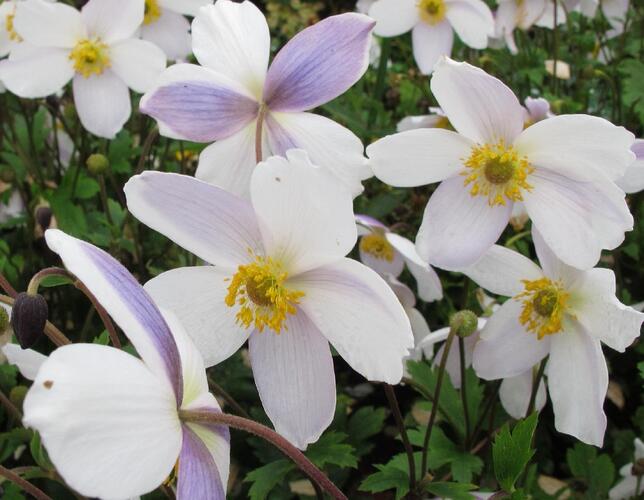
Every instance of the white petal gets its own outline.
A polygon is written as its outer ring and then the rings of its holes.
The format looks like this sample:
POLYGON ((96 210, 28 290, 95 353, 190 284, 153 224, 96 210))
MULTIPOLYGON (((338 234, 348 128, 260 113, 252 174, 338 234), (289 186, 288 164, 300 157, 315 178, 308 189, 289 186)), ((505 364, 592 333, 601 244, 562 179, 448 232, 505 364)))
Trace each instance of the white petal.
POLYGON ((111 71, 107 70, 103 74, 86 78, 80 75, 75 76, 73 82, 74 101, 79 118, 84 128, 95 135, 109 139, 113 139, 130 117, 131 111, 130 95, 127 85, 111 71))
POLYGON ((47 358, 46 356, 32 349, 22 349, 18 344, 8 343, 1 348, 7 359, 8 363, 17 366, 22 376, 29 380, 34 380, 40 368, 47 358))
POLYGON ((98 37, 104 42, 109 44, 132 37, 135 33, 138 27, 142 24, 144 16, 144 2, 128 0, 89 0, 82 9, 81 13, 88 30, 90 36, 98 37))
POLYGON ((418 10, 413 0, 377 0, 371 7, 368 12, 369 16, 375 19, 377 23, 373 33, 380 36, 389 37, 400 35, 410 30, 414 25, 420 21, 418 10))
POLYGON ((384 278, 388 275, 395 277, 393 278, 400 276, 405 266, 405 261, 401 254, 394 250, 392 262, 383 258, 377 257, 366 252, 359 248, 360 261, 367 266, 375 271, 384 278))
POLYGON ((14 20, 14 29, 27 43, 42 47, 72 48, 78 40, 84 38, 86 34, 80 13, 72 7, 63 3, 55 3, 42 0, 29 0, 16 3, 16 8, 14 20))
POLYGON ((442 182, 430 198, 423 217, 423 221, 416 239, 417 250, 420 256, 431 264, 446 269, 462 268, 473 264, 496 242, 508 223, 512 207, 511 203, 501 206, 490 207, 486 196, 472 196, 469 191, 463 184, 463 177, 457 176, 442 182))
POLYGON ((563 282, 565 289, 574 284, 582 273, 579 269, 569 266, 559 259, 546 243, 537 228, 533 225, 532 230, 532 234, 534 246, 540 264, 546 276, 552 279, 563 282))
POLYGON ((534 262, 517 252, 495 244, 474 264, 461 271, 472 279, 481 287, 494 294, 512 297, 522 292, 524 288, 522 280, 537 280, 543 277, 543 272, 534 262))
POLYGON ((474 143, 468 139, 454 132, 440 129, 417 129, 391 135, 380 139, 367 147, 367 155, 370 160, 370 164, 377 178, 390 185, 404 187, 412 187, 441 181, 457 173, 463 166, 463 158, 468 157, 474 143))
POLYGON ((200 64, 225 75, 246 87, 250 93, 258 99, 261 98, 262 90, 267 71, 270 49, 270 36, 268 26, 262 12, 251 2, 234 3, 228 0, 201 8, 192 26, 193 51, 200 64))
POLYGON ((306 449, 307 445, 318 440, 323 431, 330 425, 335 411, 336 395, 332 356, 328 342, 312 322, 301 310, 295 315, 288 317, 287 328, 278 335, 269 330, 261 333, 256 331, 251 335, 249 343, 250 356, 254 379, 263 405, 277 432, 281 434, 300 449, 306 449))
POLYGON ((206 5, 212 4, 214 0, 159 0, 159 5, 174 12, 195 17, 198 13, 200 8, 206 5))
MULTIPOLYGON (((640 492, 636 492, 638 483, 638 478, 635 476, 630 476, 623 479, 614 486, 609 492, 609 496, 610 500, 627 500, 631 498, 635 497, 644 490, 640 487, 640 492)), ((629 467, 632 467, 632 464, 629 464, 629 467)))
POLYGON ((402 306, 387 283, 373 271, 358 262, 348 259, 344 259, 339 262, 316 269, 288 281, 296 288, 305 292, 300 307, 304 311, 352 368, 369 380, 386 382, 392 384, 398 383, 402 377, 403 359, 414 344, 409 320, 402 306))
POLYGON ((357 230, 354 220, 352 199, 350 194, 326 168, 313 166, 304 150, 290 150, 285 158, 275 156, 258 165, 251 179, 251 200, 260 222, 260 226, 267 254, 282 263, 289 274, 297 274, 340 259, 350 252, 357 240, 357 230))
POLYGON ((220 270, 214 266, 176 268, 161 274, 146 283, 145 288, 160 308, 171 312, 176 316, 182 327, 198 347, 206 366, 212 366, 226 359, 236 352, 245 342, 250 332, 237 325, 235 316, 238 309, 228 307, 225 303, 228 283, 224 280, 231 277, 230 272, 220 270))
POLYGON ((458 132, 479 143, 496 143, 501 140, 511 145, 524 128, 523 109, 512 90, 499 80, 480 69, 465 63, 458 63, 446 58, 437 63, 431 82, 431 89, 450 122, 458 132))
POLYGON ((627 193, 635 193, 644 190, 644 140, 640 139, 636 139, 631 149, 636 155, 636 160, 628 166, 624 175, 624 176, 616 180, 616 184, 627 193))
POLYGON ((536 364, 548 354, 550 347, 550 338, 548 337, 538 340, 537 335, 526 331, 519 321, 522 308, 522 302, 510 298, 487 321, 481 333, 481 337, 474 350, 473 366, 479 376, 484 379, 491 380, 516 376, 526 371, 536 364))
POLYGON ((14 48, 8 60, 2 61, 2 80, 4 84, 12 93, 25 98, 35 98, 44 97, 58 92, 74 77, 74 68, 68 56, 68 50, 57 48, 42 48, 31 46, 24 42, 14 48))
POLYGON ((446 7, 446 17, 462 41, 471 48, 482 49, 487 48, 488 38, 494 35, 494 19, 488 6, 482 0, 448 0, 446 7))
POLYGON ((606 417, 602 409, 608 386, 608 371, 600 343, 586 334, 583 328, 571 322, 562 333, 552 336, 550 356, 547 368, 548 386, 555 417, 555 428, 560 432, 571 435, 586 443, 601 447, 606 427, 606 417))
POLYGON ((165 68, 166 62, 165 55, 162 50, 152 43, 144 40, 129 39, 115 44, 110 48, 111 69, 125 84, 136 92, 143 93, 152 87, 165 68))
POLYGON ((419 346, 424 339, 431 334, 431 332, 427 322, 423 315, 415 308, 411 307, 408 308, 404 308, 409 318, 414 338, 415 346, 419 346))
POLYGON ((422 350, 424 354, 427 359, 436 359, 434 352, 434 347, 437 343, 445 341, 449 335, 450 329, 449 327, 445 327, 438 330, 432 332, 424 338, 418 347, 422 350))
POLYGON ((145 494, 158 487, 169 474, 177 459, 181 443, 181 433, 174 394, 165 382, 153 375, 141 361, 127 353, 105 346, 86 344, 73 344, 55 350, 42 366, 24 402, 24 424, 38 431, 56 469, 72 488, 85 496, 109 498, 126 498, 145 494))
POLYGON ((165 54, 168 59, 172 61, 181 60, 186 60, 192 51, 190 31, 190 24, 186 18, 182 15, 163 8, 161 15, 157 20, 150 24, 141 26, 141 38, 151 42, 160 48, 165 54))
POLYGON ((441 56, 447 56, 451 55, 453 43, 453 29, 449 22, 445 20, 436 25, 432 25, 422 22, 413 27, 412 38, 414 57, 417 64, 423 74, 432 74, 434 66, 441 56))
MULTIPOLYGON (((531 369, 521 374, 514 377, 505 378, 501 384, 499 392, 500 400, 506 412, 512 417, 516 419, 521 419, 525 417, 528 409, 531 396, 533 381, 533 370, 531 369)), ((545 405, 547 396, 545 384, 542 377, 538 388, 535 400, 535 410, 540 411, 545 405)))

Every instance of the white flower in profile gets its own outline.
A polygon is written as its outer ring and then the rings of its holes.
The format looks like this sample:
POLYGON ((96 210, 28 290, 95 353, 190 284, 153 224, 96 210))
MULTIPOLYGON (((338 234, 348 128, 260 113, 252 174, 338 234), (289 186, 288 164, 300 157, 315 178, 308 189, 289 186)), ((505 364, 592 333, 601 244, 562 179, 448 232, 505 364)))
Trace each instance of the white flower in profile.
MULTIPOLYGON (((214 397, 209 392, 203 360, 194 345, 172 314, 161 312, 131 274, 109 255, 92 245, 55 230, 48 230, 45 236, 49 247, 60 255, 66 267, 86 285, 131 341, 141 359, 112 347, 95 344, 71 344, 58 348, 37 367, 31 366, 36 378, 24 401, 24 424, 38 431, 54 465, 69 486, 85 496, 107 498, 130 498, 145 494, 160 486, 175 469, 177 480, 177 496, 178 500, 201 499, 224 499, 229 467, 229 432, 226 426, 201 425, 181 420, 180 410, 221 411, 214 397)), ((5 352, 24 368, 27 352, 8 352, 5 345, 5 352)))
POLYGON ((644 139, 637 139, 631 148, 636 157, 635 161, 628 167, 623 177, 619 178, 616 182, 618 186, 622 188, 627 193, 632 194, 644 190, 644 139))
POLYGON ((145 0, 145 12, 140 34, 142 39, 150 41, 163 50, 169 60, 173 61, 186 59, 192 53, 190 30, 190 23, 183 15, 196 16, 200 7, 213 3, 213 0, 145 0))
POLYGON ((192 25, 192 42, 194 55, 201 65, 181 64, 171 66, 141 101, 141 110, 158 121, 161 135, 211 144, 200 153, 196 177, 240 195, 248 196, 251 175, 258 162, 273 155, 284 155, 287 150, 297 148, 306 150, 315 164, 328 168, 356 195, 363 191, 361 181, 370 176, 360 139, 348 129, 327 118, 309 111, 341 95, 360 79, 368 67, 370 36, 374 23, 369 17, 356 13, 346 13, 329 17, 301 31, 279 51, 269 66, 271 40, 267 22, 261 11, 248 0, 238 3, 227 0, 219 0, 214 4, 201 8, 192 25))
POLYGON ((408 130, 412 130, 420 128, 437 128, 452 129, 448 119, 440 108, 436 107, 430 107, 429 110, 430 114, 426 115, 416 115, 403 118, 397 125, 397 132, 403 132, 408 130))
POLYGON ((414 57, 421 72, 425 74, 431 74, 437 61, 443 56, 450 56, 452 49, 455 31, 464 44, 475 49, 485 49, 488 45, 488 38, 494 35, 495 28, 493 15, 486 3, 480 0, 377 0, 369 10, 369 15, 376 20, 375 35, 390 37, 401 35, 411 30, 414 57))
POLYGON ((79 11, 64 3, 52 3, 41 0, 28 0, 18 3, 12 25, 23 41, 12 49, 9 59, 2 62, 1 77, 8 90, 21 97, 30 98, 46 97, 59 91, 72 79, 74 102, 82 125, 90 132, 100 137, 113 138, 121 129, 130 116, 131 110, 129 87, 137 92, 145 92, 153 83, 165 67, 165 57, 162 51, 152 43, 134 38, 144 16, 144 0, 91 0, 79 11))
POLYGON ((333 419, 336 398, 335 379, 329 342, 350 366, 368 379, 395 384, 401 380, 403 367, 402 359, 414 345, 410 323, 400 303, 386 282, 372 269, 346 257, 356 243, 357 233, 350 193, 328 170, 313 166, 304 150, 289 150, 286 158, 273 157, 258 165, 251 178, 250 201, 192 177, 148 171, 129 180, 125 187, 128 209, 140 221, 158 231, 212 265, 181 268, 165 272, 144 285, 160 307, 174 311, 200 349, 208 366, 224 360, 238 350, 247 340, 254 378, 264 407, 276 430, 301 449, 317 439, 333 419))
POLYGON ((416 280, 418 288, 418 295, 424 301, 429 302, 442 299, 443 295, 440 279, 434 270, 418 256, 413 242, 395 233, 375 218, 357 213, 356 218, 359 236, 358 245, 361 261, 383 277, 390 275, 397 279, 406 267, 416 280))
POLYGON ((555 4, 555 0, 546 0, 546 6, 541 17, 535 22, 535 25, 543 28, 554 29, 555 25, 555 6, 556 5, 556 25, 558 26, 567 23, 567 12, 566 1, 559 1, 555 4))
POLYGON ((604 16, 612 28, 606 34, 607 38, 612 38, 623 33, 626 17, 630 4, 630 0, 600 0, 575 0, 577 1, 568 2, 577 7, 583 15, 592 19, 597 15, 597 10, 601 5, 601 10, 604 16))
POLYGON ((495 18, 496 28, 495 36, 499 38, 504 38, 507 46, 512 54, 517 54, 518 52, 514 38, 514 30, 519 29, 525 31, 529 30, 542 16, 546 7, 546 0, 500 0, 498 6, 495 18))
POLYGON ((571 266, 590 268, 598 261, 602 249, 613 249, 623 241, 625 231, 633 229, 633 222, 623 191, 613 182, 622 176, 635 157, 630 148, 634 140, 633 134, 601 118, 584 115, 563 115, 543 120, 525 129, 525 112, 513 92, 499 80, 466 63, 458 63, 446 58, 438 64, 431 81, 432 91, 456 131, 433 129, 412 130, 380 139, 367 148, 371 166, 378 178, 394 186, 410 187, 442 181, 429 200, 416 241, 418 255, 432 265, 449 269, 463 267, 473 263, 497 240, 507 225, 516 202, 523 202, 532 222, 558 257, 571 266))
POLYGON ((638 476, 633 473, 633 468, 637 462, 641 463, 644 458, 644 444, 640 438, 635 438, 634 443, 635 450, 634 457, 634 462, 626 464, 619 471, 622 478, 609 492, 609 496, 610 500, 627 500, 633 498, 640 498, 640 495, 644 493, 644 484, 642 484, 641 474, 638 476))
POLYGON ((493 246, 478 262, 462 271, 480 285, 495 294, 511 297, 489 319, 482 330, 473 352, 473 366, 480 377, 490 380, 518 376, 549 356, 545 372, 548 379, 548 390, 552 401, 556 430, 574 436, 586 443, 601 446, 606 426, 603 405, 608 386, 608 372, 601 346, 601 342, 622 353, 639 335, 644 314, 622 304, 616 297, 615 275, 611 270, 598 268, 582 271, 566 265, 552 253, 539 233, 533 227, 533 237, 541 268, 519 253, 500 246, 493 246))

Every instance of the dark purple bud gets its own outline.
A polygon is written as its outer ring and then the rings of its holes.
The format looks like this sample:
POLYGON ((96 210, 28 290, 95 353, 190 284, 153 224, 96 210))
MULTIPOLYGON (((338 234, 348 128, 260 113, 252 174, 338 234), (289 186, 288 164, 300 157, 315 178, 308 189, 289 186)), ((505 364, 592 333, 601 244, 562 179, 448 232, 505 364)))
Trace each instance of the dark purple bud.
POLYGON ((21 347, 25 349, 32 347, 43 334, 48 316, 48 306, 44 297, 38 294, 30 294, 23 292, 16 297, 11 314, 11 325, 21 347))
POLYGON ((35 216, 36 221, 41 228, 43 232, 47 230, 50 226, 52 218, 52 211, 50 207, 46 206, 41 206, 36 209, 35 216))

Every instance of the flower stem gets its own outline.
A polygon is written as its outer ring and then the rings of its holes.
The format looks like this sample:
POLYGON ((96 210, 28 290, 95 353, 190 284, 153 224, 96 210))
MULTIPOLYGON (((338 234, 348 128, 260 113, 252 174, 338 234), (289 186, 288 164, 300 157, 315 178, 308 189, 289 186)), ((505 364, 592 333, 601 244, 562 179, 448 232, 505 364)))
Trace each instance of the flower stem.
POLYGON ((22 413, 4 393, 1 389, 0 392, 0 403, 4 406, 8 413, 10 413, 13 417, 19 421, 22 421, 22 413))
POLYGON ((534 410, 539 386, 544 373, 547 360, 545 357, 540 364, 537 372, 533 379, 533 383, 528 407, 526 414, 526 418, 532 414, 534 410))
POLYGON ((155 140, 158 136, 159 130, 157 126, 154 126, 149 132, 145 140, 142 148, 142 152, 137 165, 135 172, 135 174, 140 174, 144 170, 146 161, 148 157, 155 140))
POLYGON ((0 273, 0 287, 9 295, 14 298, 18 295, 18 293, 2 273, 0 273))
POLYGON ((399 430, 408 459, 409 471, 409 485, 410 491, 414 491, 416 487, 416 470, 413 450, 409 441, 407 433, 394 389, 390 384, 383 384, 386 397, 399 430))
POLYGON ((465 425, 465 447, 469 447, 470 433, 470 422, 468 405, 467 401, 466 384, 466 371, 464 339, 460 336, 458 340, 459 348, 460 365, 461 385, 460 391, 461 393, 465 425))
POLYGON ((54 500, 38 488, 10 470, 0 465, 0 476, 1 476, 21 487, 24 491, 28 493, 32 496, 37 500, 54 500))
POLYGON ((265 104, 261 104, 259 110, 257 118, 255 138, 255 144, 256 164, 259 164, 263 159, 262 143, 263 127, 264 120, 268 109, 265 104))
MULTIPOLYGON (((387 65, 390 49, 390 38, 383 38, 382 40, 381 53, 377 73, 375 90, 373 94, 375 101, 381 101, 383 94, 385 85, 385 81, 387 73, 387 65)), ((377 110, 375 106, 371 106, 367 122, 367 132, 369 133, 374 124, 377 114, 377 110)))
POLYGON ((207 378, 208 384, 211 390, 215 393, 222 397, 229 406, 240 416, 250 419, 251 417, 237 401, 222 387, 213 380, 209 375, 207 378))
POLYGON ((348 500, 346 496, 337 488, 323 472, 319 469, 299 450, 281 435, 269 428, 251 420, 241 417, 213 411, 195 410, 180 410, 179 415, 181 419, 188 422, 217 424, 224 425, 251 433, 271 443, 294 462, 307 476, 335 499, 340 500, 348 500))

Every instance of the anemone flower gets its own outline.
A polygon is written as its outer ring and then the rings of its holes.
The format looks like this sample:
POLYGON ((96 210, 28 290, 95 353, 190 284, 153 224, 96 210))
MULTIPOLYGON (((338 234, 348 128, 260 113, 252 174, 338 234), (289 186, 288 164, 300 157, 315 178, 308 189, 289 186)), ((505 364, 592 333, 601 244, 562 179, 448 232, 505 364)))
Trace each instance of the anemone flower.
POLYGON ((17 4, 13 27, 24 41, 12 49, 9 59, 2 62, 0 76, 6 87, 13 93, 26 98, 44 97, 58 92, 72 79, 74 102, 81 123, 88 131, 100 137, 113 138, 121 129, 131 114, 129 87, 137 92, 146 92, 165 67, 165 54, 152 43, 134 38, 144 16, 144 0, 89 0, 80 12, 69 5, 38 0, 27 0, 17 4))
POLYGON ((592 19, 596 16, 597 11, 600 6, 603 14, 608 22, 612 27, 606 34, 609 39, 623 33, 626 17, 630 4, 630 0, 596 0, 574 0, 565 2, 579 7, 582 14, 592 19))
POLYGON ((443 295, 440 279, 434 270, 418 256, 413 242, 395 233, 375 218, 366 215, 356 214, 359 238, 358 245, 361 261, 380 275, 384 277, 388 275, 398 278, 406 266, 417 282, 419 297, 424 301, 429 302, 442 299, 443 295))
POLYGON ((213 0, 145 0, 145 13, 140 33, 142 39, 150 41, 163 50, 169 60, 173 61, 186 59, 192 52, 191 46, 190 23, 183 15, 196 16, 199 8, 205 5, 213 3, 213 0))
POLYGON ((456 131, 433 129, 412 130, 383 138, 368 147, 367 154, 376 176, 390 185, 408 187, 442 181, 429 200, 416 241, 417 250, 422 259, 435 266, 451 269, 467 266, 478 260, 499 237, 508 223, 515 202, 523 202, 533 223, 558 257, 569 265, 589 269, 597 263, 602 249, 613 249, 623 241, 625 231, 633 229, 633 221, 623 192, 614 182, 636 158, 630 149, 634 139, 633 134, 601 118, 584 115, 562 115, 540 121, 524 130, 525 112, 513 92, 499 80, 470 65, 445 58, 439 63, 431 81, 432 91, 456 131))
POLYGON ((627 500, 633 498, 639 498, 644 491, 644 486, 641 479, 641 473, 639 476, 634 473, 633 469, 636 465, 636 463, 641 462, 644 458, 644 444, 641 439, 637 438, 634 441, 635 452, 634 453, 634 461, 623 466, 619 471, 622 478, 609 492, 609 496, 610 500, 627 500))
POLYGON ((518 376, 549 356, 545 370, 548 380, 548 390, 552 402, 557 430, 574 436, 586 443, 601 446, 606 426, 606 417, 602 409, 608 386, 608 373, 601 342, 622 353, 639 335, 644 314, 622 304, 615 296, 616 286, 613 271, 601 268, 581 271, 565 264, 550 250, 539 233, 533 227, 533 238, 541 268, 520 253, 495 245, 478 261, 463 271, 483 288, 495 294, 511 297, 489 319, 482 330, 473 352, 473 367, 481 378, 490 380, 518 376))
POLYGON ((437 61, 443 56, 449 56, 451 53, 455 31, 464 44, 475 49, 485 49, 488 44, 488 38, 494 35, 494 18, 488 6, 482 0, 377 0, 369 10, 369 15, 377 21, 375 32, 378 36, 389 37, 401 35, 411 30, 414 57, 421 72, 425 74, 431 74, 437 61))
POLYGON ((287 149, 298 148, 306 150, 315 164, 327 167, 356 195, 362 191, 361 181, 371 175, 364 158, 362 142, 350 131, 329 119, 306 111, 326 103, 343 93, 362 77, 368 66, 370 38, 374 22, 363 14, 349 13, 329 17, 302 31, 281 49, 268 69, 270 38, 267 22, 260 10, 249 1, 239 3, 221 0, 200 10, 192 24, 193 52, 201 65, 181 64, 168 68, 156 85, 142 99, 141 110, 159 121, 161 135, 198 142, 215 142, 201 152, 196 177, 240 195, 248 195, 251 175, 258 162, 272 155, 284 155, 287 149))
POLYGON ((507 47, 513 55, 519 53, 514 40, 514 29, 520 29, 525 31, 531 28, 542 16, 546 7, 546 0, 500 0, 498 6, 495 18, 496 26, 496 37, 505 39, 507 47))
POLYGON ((374 270, 345 257, 356 244, 357 234, 350 193, 327 169, 313 166, 304 150, 289 150, 286 158, 273 157, 259 164, 250 181, 250 201, 192 177, 150 171, 134 177, 125 186, 128 208, 135 217, 212 265, 175 269, 162 274, 144 285, 157 303, 176 314, 210 365, 230 357, 247 339, 254 378, 264 407, 276 430, 301 449, 317 440, 334 416, 336 391, 330 342, 351 367, 370 380, 397 384, 402 376, 402 359, 414 345, 408 317, 390 287, 374 270))
POLYGON ((96 344, 72 344, 58 348, 42 363, 24 402, 24 424, 38 431, 56 469, 71 487, 86 497, 129 498, 145 494, 161 485, 176 466, 177 482, 177 497, 184 500, 197 498, 224 499, 229 467, 229 432, 227 427, 203 425, 182 421, 178 411, 188 409, 217 412, 221 411, 214 397, 209 393, 203 359, 171 313, 162 315, 149 296, 124 267, 100 249, 56 230, 48 230, 45 235, 49 247, 60 255, 66 267, 86 285, 131 341, 141 359, 118 349, 96 344))
POLYGON ((404 117, 397 125, 397 133, 420 128, 437 128, 452 129, 449 121, 441 109, 437 107, 430 107, 429 109, 430 115, 419 115, 404 117))

